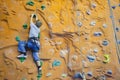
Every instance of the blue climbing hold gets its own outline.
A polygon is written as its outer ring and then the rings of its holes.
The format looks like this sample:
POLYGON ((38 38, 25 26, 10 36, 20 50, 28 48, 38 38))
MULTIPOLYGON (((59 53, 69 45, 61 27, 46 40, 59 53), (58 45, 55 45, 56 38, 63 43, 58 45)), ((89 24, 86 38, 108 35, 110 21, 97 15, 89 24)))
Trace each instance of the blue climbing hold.
POLYGON ((94 36, 101 36, 102 34, 102 32, 94 32, 94 36))
POLYGON ((93 61, 97 58, 94 56, 88 55, 87 57, 90 62, 95 62, 93 61))
POLYGON ((120 7, 120 3, 118 6, 120 7))
POLYGON ((117 6, 112 6, 112 9, 115 9, 116 7, 117 6))
POLYGON ((118 40, 117 43, 120 44, 120 40, 118 40))
POLYGON ((88 72, 87 75, 91 77, 93 76, 93 73, 92 72, 88 72))
POLYGON ((112 70, 108 70, 107 73, 108 74, 112 75, 110 74, 112 74, 112 70))
POLYGON ((102 45, 106 46, 110 43, 106 40, 104 40, 102 43, 102 45))
POLYGON ((76 72, 73 78, 76 79, 83 79, 83 74, 79 72, 76 72))
POLYGON ((58 60, 54 60, 54 62, 52 64, 53 68, 55 66, 60 66, 61 64, 62 63, 58 60))

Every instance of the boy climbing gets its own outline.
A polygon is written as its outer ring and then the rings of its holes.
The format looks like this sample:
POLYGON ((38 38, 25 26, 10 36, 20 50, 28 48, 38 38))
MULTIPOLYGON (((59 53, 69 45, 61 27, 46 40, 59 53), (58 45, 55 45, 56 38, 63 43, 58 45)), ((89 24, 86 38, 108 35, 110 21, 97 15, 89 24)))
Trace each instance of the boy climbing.
POLYGON ((40 32, 40 28, 42 24, 38 19, 37 15, 36 14, 32 14, 31 16, 30 23, 30 27, 29 38, 27 42, 23 41, 21 41, 19 40, 18 46, 18 50, 21 54, 18 56, 16 57, 18 58, 22 58, 20 57, 24 58, 28 58, 27 57, 26 53, 28 48, 29 49, 32 51, 32 55, 34 60, 35 61, 38 68, 38 72, 41 72, 41 67, 42 65, 38 54, 39 52, 40 47, 39 36, 40 32))

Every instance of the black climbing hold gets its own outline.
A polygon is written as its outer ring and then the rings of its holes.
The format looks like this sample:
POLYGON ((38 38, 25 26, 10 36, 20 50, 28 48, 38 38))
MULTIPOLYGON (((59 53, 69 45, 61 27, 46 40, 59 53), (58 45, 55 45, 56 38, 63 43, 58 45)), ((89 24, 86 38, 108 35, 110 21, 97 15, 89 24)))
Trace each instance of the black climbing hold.
POLYGON ((110 43, 106 40, 104 40, 102 43, 102 45, 106 46, 110 43))
POLYGON ((112 9, 115 9, 116 7, 117 6, 112 6, 112 9))
POLYGON ((23 27, 25 29, 27 29, 28 25, 27 27, 27 24, 24 24, 23 27))
POLYGON ((117 27, 115 28, 117 32, 119 32, 119 28, 117 27))

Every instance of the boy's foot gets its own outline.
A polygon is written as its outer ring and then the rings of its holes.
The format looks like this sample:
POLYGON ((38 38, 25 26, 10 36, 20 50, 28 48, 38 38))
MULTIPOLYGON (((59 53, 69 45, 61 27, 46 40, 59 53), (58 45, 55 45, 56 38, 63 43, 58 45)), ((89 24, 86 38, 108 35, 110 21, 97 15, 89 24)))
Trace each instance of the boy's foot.
POLYGON ((16 57, 18 58, 27 58, 27 55, 21 54, 16 57))
POLYGON ((38 73, 41 73, 42 71, 42 67, 39 67, 38 69, 38 73))

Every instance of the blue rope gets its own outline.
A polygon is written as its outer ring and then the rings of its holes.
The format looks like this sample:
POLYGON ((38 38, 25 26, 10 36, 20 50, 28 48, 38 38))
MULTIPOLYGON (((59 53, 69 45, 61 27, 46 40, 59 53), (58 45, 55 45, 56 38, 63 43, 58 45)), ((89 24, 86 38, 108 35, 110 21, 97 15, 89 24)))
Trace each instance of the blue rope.
POLYGON ((116 49, 119 62, 120 65, 120 50, 118 45, 117 42, 118 38, 117 40, 117 35, 115 29, 116 25, 115 22, 114 15, 112 11, 110 0, 108 0, 108 2, 110 13, 110 19, 111 17, 113 27, 114 33, 113 32, 114 35, 116 46, 117 49, 116 49))

